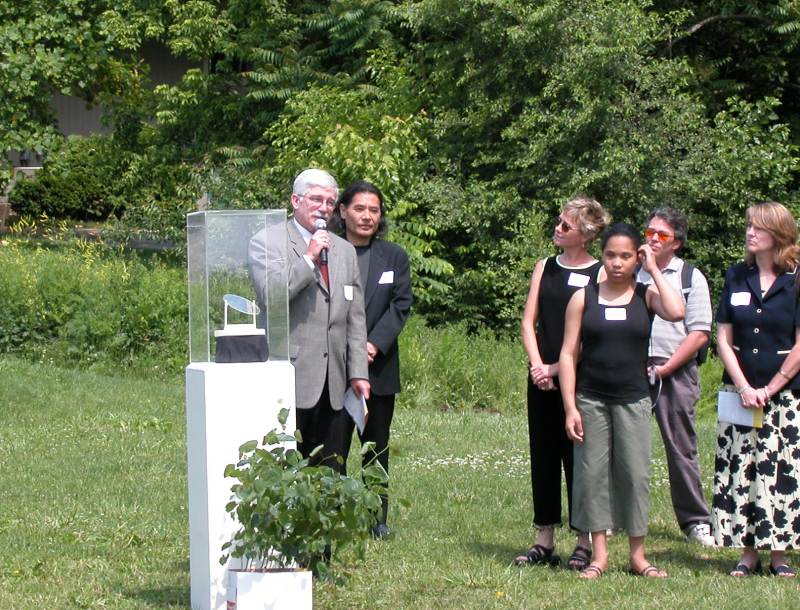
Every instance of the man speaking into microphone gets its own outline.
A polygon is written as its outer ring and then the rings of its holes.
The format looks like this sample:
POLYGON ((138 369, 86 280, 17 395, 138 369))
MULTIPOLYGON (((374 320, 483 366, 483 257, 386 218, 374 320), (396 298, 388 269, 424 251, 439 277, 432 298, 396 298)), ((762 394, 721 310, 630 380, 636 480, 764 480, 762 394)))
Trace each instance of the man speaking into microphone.
POLYGON ((291 201, 294 216, 286 222, 287 253, 274 253, 272 249, 281 247, 282 239, 269 239, 266 231, 259 232, 249 241, 248 260, 259 298, 265 303, 264 269, 267 260, 285 260, 288 268, 289 318, 289 357, 295 369, 296 419, 303 441, 297 445, 306 458, 315 447, 322 445, 324 450, 315 457, 315 463, 323 462, 343 473, 351 439, 349 416, 343 408, 343 397, 349 383, 356 394, 369 398, 367 343, 364 302, 355 249, 350 243, 325 230, 338 196, 338 184, 329 173, 319 169, 306 169, 294 179, 291 201), (342 456, 339 464, 336 456, 342 456))

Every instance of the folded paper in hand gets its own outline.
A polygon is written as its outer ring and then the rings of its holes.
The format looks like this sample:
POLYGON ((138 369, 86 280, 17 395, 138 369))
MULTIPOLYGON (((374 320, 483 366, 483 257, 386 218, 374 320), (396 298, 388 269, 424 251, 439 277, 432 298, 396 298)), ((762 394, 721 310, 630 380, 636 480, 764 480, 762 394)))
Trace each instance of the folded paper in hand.
POLYGON ((763 425, 763 408, 746 408, 742 406, 741 398, 739 394, 735 392, 723 391, 718 392, 718 418, 720 422, 741 425, 760 429, 763 425))
POLYGON ((368 412, 366 401, 363 396, 357 396, 352 388, 348 388, 344 396, 343 406, 355 423, 360 434, 363 433, 367 418, 368 412))

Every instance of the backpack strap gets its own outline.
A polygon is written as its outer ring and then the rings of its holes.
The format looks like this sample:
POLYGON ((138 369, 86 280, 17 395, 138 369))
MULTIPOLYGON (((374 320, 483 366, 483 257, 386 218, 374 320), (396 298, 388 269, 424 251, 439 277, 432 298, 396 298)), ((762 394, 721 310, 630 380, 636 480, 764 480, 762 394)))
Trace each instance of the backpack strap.
POLYGON ((683 267, 681 273, 681 291, 686 302, 688 300, 688 296, 691 290, 693 273, 695 268, 691 263, 684 261, 683 267))
MULTIPOLYGON (((684 264, 681 273, 681 291, 684 297, 684 301, 688 303, 688 297, 691 290, 693 273, 695 268, 692 264, 684 261, 684 264)), ((710 342, 710 341, 696 353, 695 358, 698 365, 702 364, 707 360, 710 342)))

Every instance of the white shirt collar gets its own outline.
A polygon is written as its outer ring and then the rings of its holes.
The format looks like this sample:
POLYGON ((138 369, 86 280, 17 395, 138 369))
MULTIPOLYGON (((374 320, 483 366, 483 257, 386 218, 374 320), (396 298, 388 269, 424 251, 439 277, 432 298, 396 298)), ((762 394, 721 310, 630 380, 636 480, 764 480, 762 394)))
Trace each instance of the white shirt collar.
POLYGON ((674 255, 673 255, 667 265, 662 269, 662 273, 666 271, 672 271, 677 272, 682 265, 683 260, 674 255))
POLYGON ((311 239, 312 233, 307 230, 306 228, 299 224, 293 216, 292 220, 300 233, 307 246, 311 239))

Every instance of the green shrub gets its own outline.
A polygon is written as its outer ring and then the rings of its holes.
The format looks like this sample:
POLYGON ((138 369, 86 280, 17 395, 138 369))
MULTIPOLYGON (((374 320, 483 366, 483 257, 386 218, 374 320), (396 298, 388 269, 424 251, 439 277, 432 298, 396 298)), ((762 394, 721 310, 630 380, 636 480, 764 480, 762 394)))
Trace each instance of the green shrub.
POLYGON ((499 338, 487 329, 469 334, 465 323, 429 329, 419 317, 412 317, 400 338, 401 360, 403 389, 399 397, 401 404, 414 407, 463 410, 475 409, 508 412, 525 408, 525 399, 527 367, 525 354, 518 338, 499 338))
MULTIPOLYGON (((381 509, 380 493, 387 482, 387 473, 375 459, 350 476, 339 473, 327 464, 312 465, 314 453, 305 459, 297 449, 284 447, 281 443, 294 442, 299 431, 294 436, 287 433, 286 426, 289 410, 281 409, 278 419, 280 426, 267 433, 261 442, 252 439, 239 447, 239 462, 225 466, 225 476, 238 480, 231 489, 233 499, 226 505, 226 510, 239 527, 232 540, 223 544, 222 564, 230 557, 243 558, 246 568, 269 568, 306 567, 320 574, 329 574, 328 562, 339 557, 346 549, 353 549, 359 559, 364 559, 367 539, 381 509)), ((361 456, 375 449, 371 441, 362 447, 361 456)))
POLYGON ((96 365, 108 369, 127 367, 172 373, 179 372, 187 362, 187 316, 185 271, 158 263, 146 264, 139 260, 114 256, 101 245, 78 242, 54 249, 27 246, 24 242, 9 240, 0 249, 0 299, 5 305, 0 310, 0 352, 10 352, 63 365, 96 365))
MULTIPOLYGON (((99 244, 72 243, 56 248, 33 247, 20 240, 9 239, 0 249, 0 303, 0 351, 68 366, 89 365, 111 370, 121 367, 167 375, 179 374, 188 361, 186 278, 184 269, 123 257, 99 244)), ((468 334, 464 323, 435 329, 427 327, 421 318, 413 316, 401 337, 404 388, 400 400, 404 405, 442 409, 483 409, 505 412, 524 408, 525 356, 517 339, 499 339, 488 330, 468 334)))
MULTIPOLYGON (((88 245, 78 241, 59 248, 30 247, 24 241, 9 239, 0 250, 0 351, 67 366, 89 365, 111 370, 123 367, 150 374, 179 375, 188 361, 186 277, 184 269, 123 257, 99 244, 88 245)), ((412 316, 400 339, 403 388, 398 401, 403 407, 445 410, 486 410, 505 413, 525 410, 526 356, 517 335, 500 337, 486 329, 468 333, 465 322, 431 329, 420 316, 412 316)), ((698 409, 698 419, 713 419, 723 365, 713 356, 702 367, 702 394, 698 409)))
POLYGON ((109 236, 120 241, 132 239, 168 240, 181 244, 185 238, 186 214, 196 210, 195 202, 202 192, 191 182, 192 164, 181 160, 177 151, 166 148, 149 155, 134 154, 130 156, 124 170, 118 177, 119 188, 124 197, 124 206, 120 206, 119 219, 107 225, 109 236))
POLYGON ((16 214, 37 217, 44 214, 51 218, 69 218, 77 220, 93 220, 104 219, 117 209, 118 199, 115 186, 121 163, 108 137, 96 135, 88 137, 70 137, 61 149, 50 154, 41 170, 32 178, 19 181, 11 191, 9 199, 16 214))
POLYGON ((41 181, 34 179, 24 179, 17 182, 14 186, 9 195, 9 201, 13 207, 15 213, 24 216, 38 217, 42 215, 46 204, 46 200, 48 196, 48 189, 41 181))

